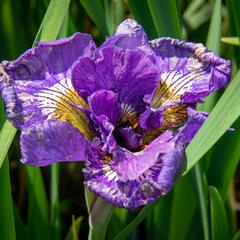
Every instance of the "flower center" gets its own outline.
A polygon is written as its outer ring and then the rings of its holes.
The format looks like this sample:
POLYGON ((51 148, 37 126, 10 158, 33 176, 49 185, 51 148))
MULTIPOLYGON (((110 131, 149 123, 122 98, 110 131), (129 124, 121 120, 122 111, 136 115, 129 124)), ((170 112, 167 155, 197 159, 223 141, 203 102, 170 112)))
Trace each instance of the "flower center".
POLYGON ((120 146, 125 148, 131 151, 132 152, 136 152, 142 150, 143 144, 143 139, 141 135, 135 132, 131 126, 124 126, 120 127, 116 127, 113 133, 114 136, 117 142, 120 146))

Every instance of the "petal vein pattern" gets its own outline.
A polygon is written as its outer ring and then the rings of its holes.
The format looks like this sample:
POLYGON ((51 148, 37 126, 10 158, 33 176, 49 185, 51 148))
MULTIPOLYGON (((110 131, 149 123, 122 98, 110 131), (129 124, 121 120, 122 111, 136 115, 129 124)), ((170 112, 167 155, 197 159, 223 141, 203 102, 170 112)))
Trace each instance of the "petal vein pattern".
POLYGON ((60 74, 56 77, 60 80, 49 87, 42 88, 42 90, 31 95, 25 93, 19 94, 19 98, 26 104, 34 104, 41 109, 42 114, 47 117, 48 120, 53 119, 70 122, 71 124, 77 128, 89 139, 93 139, 93 133, 90 129, 89 122, 87 115, 79 108, 89 109, 88 105, 83 98, 80 97, 73 87, 70 78, 66 77, 62 74, 60 74))

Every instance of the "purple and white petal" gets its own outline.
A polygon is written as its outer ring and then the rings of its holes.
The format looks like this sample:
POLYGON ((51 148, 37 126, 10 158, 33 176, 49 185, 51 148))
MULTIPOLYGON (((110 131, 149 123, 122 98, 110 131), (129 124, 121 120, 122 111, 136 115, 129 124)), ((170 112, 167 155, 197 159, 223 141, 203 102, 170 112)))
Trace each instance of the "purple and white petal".
POLYGON ((20 143, 22 156, 21 162, 25 164, 36 166, 45 166, 57 162, 85 161, 87 159, 88 151, 90 145, 90 141, 76 128, 69 123, 55 120, 50 120, 48 121, 44 121, 29 128, 22 130, 20 143))
POLYGON ((101 148, 101 144, 93 144, 89 152, 89 157, 86 163, 84 171, 84 182, 87 187, 109 202, 117 206, 132 209, 139 207, 152 201, 169 192, 175 180, 176 175, 180 170, 184 168, 182 159, 183 153, 183 144, 174 142, 172 132, 168 131, 156 139, 142 151, 134 153, 120 147, 110 156, 104 153, 101 148))
MULTIPOLYGON (((36 48, 31 49, 25 53, 16 60, 11 62, 3 62, 0 70, 1 74, 0 79, 0 91, 5 103, 7 116, 17 128, 26 128, 47 119, 58 119, 64 121, 69 121, 83 132, 85 127, 88 125, 87 118, 83 112, 78 109, 73 107, 74 104, 86 108, 88 107, 85 101, 79 96, 72 86, 71 79, 71 68, 73 64, 81 55, 88 56, 92 55, 94 48, 94 44, 89 35, 77 33, 71 37, 61 40, 39 44, 36 48)), ((86 133, 88 137, 92 134, 86 133)))
POLYGON ((145 98, 146 101, 149 102, 152 107, 157 108, 171 101, 177 101, 187 103, 194 103, 199 102, 201 98, 207 97, 210 93, 222 87, 229 82, 231 73, 231 62, 221 58, 215 54, 207 50, 203 45, 170 38, 161 38, 151 41, 152 48, 156 55, 156 63, 161 73, 160 82, 154 94, 145 98))

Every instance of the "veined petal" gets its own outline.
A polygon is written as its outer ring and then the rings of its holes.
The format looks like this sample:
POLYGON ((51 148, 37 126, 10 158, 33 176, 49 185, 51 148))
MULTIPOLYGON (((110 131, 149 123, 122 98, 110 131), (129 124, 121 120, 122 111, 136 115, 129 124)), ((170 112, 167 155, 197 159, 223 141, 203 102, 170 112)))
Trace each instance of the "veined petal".
POLYGON ((88 120, 84 112, 73 106, 79 106, 84 108, 88 108, 86 102, 79 96, 72 86, 70 77, 72 64, 76 59, 83 55, 91 55, 94 48, 94 44, 89 35, 78 33, 66 39, 51 42, 41 43, 36 47, 26 52, 16 60, 11 62, 3 62, 0 68, 0 91, 3 97, 5 103, 7 116, 17 128, 26 128, 32 125, 40 122, 46 119, 57 119, 70 122, 74 125, 89 138, 93 137, 88 125, 88 120))
POLYGON ((20 143, 21 145, 22 158, 21 162, 25 164, 36 166, 45 166, 56 162, 69 161, 67 162, 76 161, 85 161, 87 157, 88 150, 90 143, 88 139, 84 135, 80 133, 78 129, 74 127, 69 123, 55 120, 51 120, 47 121, 44 121, 29 128, 22 130, 20 143))
POLYGON ((225 60, 213 53, 209 51, 201 44, 192 43, 170 38, 162 38, 151 41, 152 48, 156 55, 156 62, 161 73, 160 82, 152 97, 145 98, 153 108, 158 108, 163 105, 172 101, 176 101, 188 103, 196 103, 202 98, 207 97, 211 92, 215 91, 225 85, 230 80, 231 70, 231 66, 230 61, 225 60))
POLYGON ((72 77, 73 81, 73 85, 80 95, 85 97, 100 89, 105 89, 113 91, 118 94, 118 98, 123 108, 127 109, 127 111, 141 113, 145 108, 145 104, 143 100, 144 95, 152 93, 156 86, 159 78, 158 69, 150 59, 139 50, 132 50, 115 47, 105 47, 100 50, 100 54, 95 57, 95 59, 86 57, 80 58, 74 68, 72 77))
POLYGON ((184 145, 179 142, 172 141, 173 137, 172 132, 168 131, 154 141, 142 151, 136 153, 132 153, 123 148, 119 148, 110 156, 103 152, 100 144, 93 144, 89 152, 89 157, 85 165, 84 174, 84 179, 85 185, 107 201, 117 206, 132 209, 139 207, 152 201, 167 193, 171 188, 174 181, 178 173, 184 169, 184 163, 182 160, 184 145))
POLYGON ((118 95, 112 91, 108 90, 100 90, 96 92, 95 92, 90 96, 88 101, 91 109, 93 112, 95 116, 99 116, 103 115, 107 117, 108 117, 109 122, 114 125, 120 118, 121 114, 121 107, 118 101, 118 95))
POLYGON ((208 117, 208 113, 206 112, 197 111, 189 107, 188 110, 188 119, 185 125, 178 129, 175 133, 175 139, 184 143, 189 143, 194 137, 204 122, 207 118, 208 117))

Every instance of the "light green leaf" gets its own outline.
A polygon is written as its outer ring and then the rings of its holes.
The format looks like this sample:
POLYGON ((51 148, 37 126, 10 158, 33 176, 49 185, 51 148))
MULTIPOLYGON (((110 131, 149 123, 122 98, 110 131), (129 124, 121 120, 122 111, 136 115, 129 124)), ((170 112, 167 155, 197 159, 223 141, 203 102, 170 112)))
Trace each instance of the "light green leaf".
POLYGON ((210 192, 210 209, 211 215, 211 239, 214 240, 225 240, 229 239, 229 232, 227 219, 223 201, 216 187, 210 186, 209 190, 210 192))
POLYGON ((10 147, 14 137, 16 133, 16 130, 8 120, 6 120, 4 125, 3 125, 2 129, 0 133, 0 168, 3 163, 4 159, 6 156, 8 152, 9 147, 10 147))
POLYGON ((221 40, 222 42, 227 44, 232 45, 240 46, 240 38, 236 37, 222 37, 221 40))
POLYGON ((226 131, 240 115, 240 106, 239 102, 240 94, 240 71, 239 71, 226 90, 212 111, 208 118, 203 125, 187 148, 186 151, 188 160, 187 171, 188 171, 193 167, 195 163, 201 159, 204 155, 218 140, 226 131))
POLYGON ((41 24, 39 30, 35 39, 34 44, 35 45, 37 41, 46 41, 55 40, 57 37, 61 28, 61 26, 68 11, 70 0, 51 0, 45 15, 41 24))

